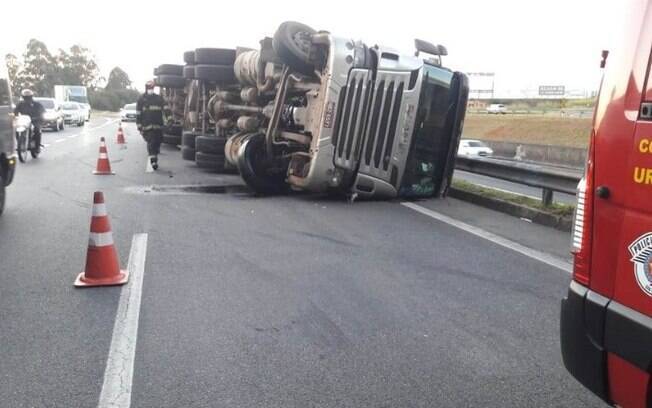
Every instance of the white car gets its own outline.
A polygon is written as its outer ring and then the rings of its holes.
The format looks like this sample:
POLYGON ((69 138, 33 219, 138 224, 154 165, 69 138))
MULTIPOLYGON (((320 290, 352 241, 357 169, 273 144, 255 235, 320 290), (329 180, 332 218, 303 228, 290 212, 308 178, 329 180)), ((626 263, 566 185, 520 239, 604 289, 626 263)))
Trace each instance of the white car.
POLYGON ((488 114, 506 114, 507 112, 507 107, 503 104, 492 104, 488 106, 487 111, 488 114))
POLYGON ((91 117, 91 108, 90 104, 87 103, 77 102, 80 106, 84 114, 85 121, 89 121, 91 117))
POLYGON ((82 108, 79 103, 73 102, 63 102, 61 105, 65 123, 68 124, 74 124, 78 126, 84 126, 86 119, 86 113, 82 108))
POLYGON ((494 152, 491 148, 481 141, 477 140, 465 139, 461 139, 458 150, 458 156, 480 156, 485 157, 492 156, 494 152))
POLYGON ((122 121, 125 122, 132 121, 136 121, 136 114, 137 116, 136 107, 136 103, 132 103, 130 104, 126 104, 120 111, 120 116, 122 121))
POLYGON ((38 102, 42 105, 45 110, 43 121, 41 125, 42 128, 49 128, 55 131, 59 131, 64 129, 64 119, 61 107, 59 102, 52 98, 46 98, 38 97, 33 100, 38 102))

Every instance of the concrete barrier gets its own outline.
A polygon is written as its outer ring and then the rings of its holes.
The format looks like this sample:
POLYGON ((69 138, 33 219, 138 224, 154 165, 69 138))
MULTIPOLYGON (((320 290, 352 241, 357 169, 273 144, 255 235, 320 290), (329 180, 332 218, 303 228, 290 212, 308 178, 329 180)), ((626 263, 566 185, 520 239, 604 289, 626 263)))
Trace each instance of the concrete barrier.
POLYGON ((508 158, 538 162, 580 168, 584 167, 587 151, 586 149, 568 147, 519 143, 485 140, 481 140, 494 150, 494 156, 508 158))

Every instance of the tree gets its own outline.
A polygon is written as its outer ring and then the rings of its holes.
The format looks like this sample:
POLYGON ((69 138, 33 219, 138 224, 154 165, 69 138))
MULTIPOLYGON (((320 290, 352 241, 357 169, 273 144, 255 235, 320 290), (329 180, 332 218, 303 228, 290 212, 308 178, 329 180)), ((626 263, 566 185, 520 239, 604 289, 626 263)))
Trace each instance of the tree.
POLYGON ((38 96, 52 96, 53 92, 53 80, 55 79, 57 68, 56 60, 50 53, 44 43, 35 39, 31 39, 23 56, 23 68, 18 75, 18 81, 24 87, 31 88, 38 96))
POLYGON ((60 50, 56 60, 57 75, 56 76, 59 84, 72 85, 93 86, 99 75, 99 70, 94 58, 89 50, 78 45, 73 45, 67 53, 65 50, 60 50))
POLYGON ((107 90, 124 90, 130 88, 131 82, 127 73, 119 67, 116 67, 111 70, 106 87, 107 90))
POLYGON ((7 67, 8 71, 8 75, 12 86, 11 91, 14 96, 19 96, 22 88, 22 84, 18 77, 18 75, 21 69, 21 63, 15 55, 11 54, 7 54, 5 57, 5 63, 7 67))

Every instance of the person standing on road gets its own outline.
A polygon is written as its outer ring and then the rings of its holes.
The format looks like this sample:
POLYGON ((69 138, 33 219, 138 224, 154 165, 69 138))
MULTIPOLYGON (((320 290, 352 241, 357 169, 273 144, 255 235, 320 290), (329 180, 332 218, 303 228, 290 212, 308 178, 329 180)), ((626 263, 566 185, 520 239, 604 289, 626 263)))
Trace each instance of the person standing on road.
POLYGON ((34 132, 33 136, 36 149, 40 153, 41 141, 41 126, 45 109, 41 104, 33 99, 34 93, 29 89, 25 89, 21 92, 22 100, 16 106, 14 110, 14 115, 25 115, 30 116, 31 121, 34 128, 34 132))
POLYGON ((165 100, 159 95, 154 93, 155 82, 149 81, 145 85, 146 92, 137 100, 136 113, 136 123, 139 131, 147 143, 148 154, 151 165, 154 170, 158 170, 158 157, 163 136, 163 127, 166 121, 164 109, 165 107, 165 100))

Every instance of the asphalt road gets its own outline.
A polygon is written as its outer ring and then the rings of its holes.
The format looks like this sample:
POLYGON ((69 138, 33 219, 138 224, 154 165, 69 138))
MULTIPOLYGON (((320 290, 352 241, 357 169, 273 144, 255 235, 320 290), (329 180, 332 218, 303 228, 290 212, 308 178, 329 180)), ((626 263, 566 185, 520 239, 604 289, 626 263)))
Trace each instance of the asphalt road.
MULTIPOLYGON (((0 220, 0 407, 97 407, 105 375, 121 288, 74 289, 73 281, 84 265, 93 190, 104 191, 115 239, 123 267, 127 264, 133 234, 149 234, 130 396, 132 407, 595 407, 604 406, 567 374, 561 363, 558 335, 559 306, 571 278, 567 272, 395 202, 355 202, 309 195, 257 198, 244 189, 237 176, 208 174, 181 160, 179 151, 165 146, 159 172, 147 173, 145 147, 131 124, 126 126, 127 150, 114 145, 116 124, 97 116, 83 129, 43 135, 47 146, 41 158, 19 166, 14 184, 8 189, 7 211, 0 220), (106 136, 115 176, 93 176, 99 136, 106 136), (211 194, 189 191, 179 186, 195 185, 216 186, 211 194)), ((567 259, 568 235, 460 202, 449 199, 415 204, 559 258, 567 259)))

